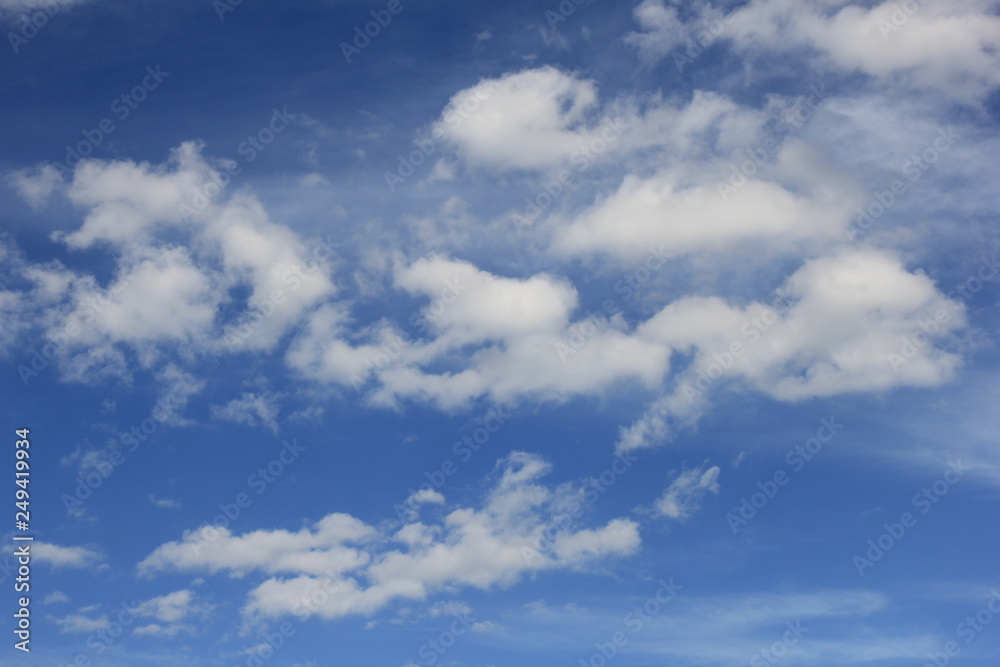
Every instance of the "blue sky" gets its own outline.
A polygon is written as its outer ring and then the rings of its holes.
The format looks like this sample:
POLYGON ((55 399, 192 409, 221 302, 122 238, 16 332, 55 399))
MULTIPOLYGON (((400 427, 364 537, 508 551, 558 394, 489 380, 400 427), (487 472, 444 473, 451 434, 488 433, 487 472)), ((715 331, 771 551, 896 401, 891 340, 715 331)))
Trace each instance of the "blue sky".
MULTIPOLYGON (((0 352, 5 370, 3 424, 31 431, 31 654, 3 646, 3 665, 385 666, 642 665, 997 665, 1000 586, 996 565, 1000 458, 997 447, 998 149, 1000 14, 993 0, 864 2, 816 0, 445 3, 426 1, 236 3, 231 1, 0 0, 2 32, 0 352)), ((13 520, 0 548, 0 579, 10 614, 17 606, 13 520)))

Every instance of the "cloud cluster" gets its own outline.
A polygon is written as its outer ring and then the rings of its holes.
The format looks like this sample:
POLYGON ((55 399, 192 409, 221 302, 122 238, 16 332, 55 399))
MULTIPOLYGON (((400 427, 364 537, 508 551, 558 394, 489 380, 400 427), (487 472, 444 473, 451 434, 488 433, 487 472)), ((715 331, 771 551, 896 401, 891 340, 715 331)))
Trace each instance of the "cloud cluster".
POLYGON ((94 616, 93 612, 100 610, 100 605, 93 605, 61 618, 53 618, 61 633, 94 634, 115 627, 119 634, 122 627, 132 627, 131 633, 136 636, 173 637, 179 634, 193 635, 198 631, 193 622, 203 619, 213 611, 213 605, 201 601, 193 591, 186 589, 140 602, 124 603, 116 613, 94 616))
MULTIPOLYGON (((0 292, 0 303, 15 332, 37 327, 55 344, 64 376, 81 381, 127 376, 135 365, 154 368, 191 394, 200 386, 192 375, 196 359, 249 353, 281 356, 289 373, 317 384, 352 391, 370 404, 396 407, 409 400, 457 411, 483 398, 502 403, 561 401, 623 388, 655 400, 646 416, 624 432, 618 447, 627 449, 670 437, 672 421, 694 420, 709 403, 710 386, 759 391, 783 401, 938 384, 949 378, 962 359, 948 344, 965 325, 962 308, 944 297, 929 278, 906 267, 890 249, 848 244, 846 230, 863 200, 861 184, 798 131, 828 100, 820 88, 793 96, 771 95, 756 109, 714 92, 695 91, 687 98, 632 94, 604 100, 594 81, 548 66, 505 74, 456 93, 431 128, 442 141, 441 159, 536 184, 601 165, 586 198, 571 194, 544 214, 526 239, 552 269, 531 271, 512 259, 497 258, 489 271, 468 258, 437 252, 422 256, 367 240, 359 250, 390 294, 393 312, 373 312, 366 289, 352 299, 336 288, 335 263, 287 226, 273 221, 248 191, 225 192, 224 162, 205 159, 197 142, 182 143, 164 165, 84 159, 66 183, 46 167, 16 172, 7 180, 33 207, 59 191, 86 212, 81 226, 53 235, 70 249, 104 251, 114 259, 113 278, 103 278, 56 263, 30 264, 11 249, 1 258, 22 286, 0 292), (663 285, 688 262, 719 268, 750 247, 761 265, 777 257, 792 271, 777 292, 762 280, 739 295, 694 284, 686 295, 663 285), (600 272, 626 265, 651 252, 664 270, 641 308, 612 298, 597 307, 566 277, 580 261, 600 272), (903 364, 888 363, 901 344, 941 309, 950 316, 903 364), (768 305, 781 298, 780 313, 768 305)), ((753 36, 775 44, 792 23, 802 28, 790 43, 811 40, 831 53, 853 42, 820 39, 824 26, 843 36, 884 9, 815 2, 794 5, 773 0, 744 6, 725 18, 726 36, 738 49, 753 36)), ((676 10, 648 0, 635 13, 644 30, 628 39, 645 53, 660 53, 686 33, 676 10)), ((212 409, 214 418, 277 429, 275 397, 246 393, 212 409)), ((922 6, 889 40, 908 32, 963 30, 980 2, 952 10, 922 6)), ((715 17, 719 10, 700 2, 691 20, 715 17)), ((464 234, 476 223, 462 210, 464 234)), ((443 216, 464 208, 450 199, 443 216)), ((973 33, 988 35, 991 18, 973 33)), ((931 67, 918 59, 907 71, 931 67)), ((421 234, 441 229, 432 221, 421 234)))
POLYGON ((674 433, 674 424, 685 424, 700 414, 714 388, 729 382, 744 383, 775 398, 790 401, 856 392, 884 391, 901 386, 935 386, 951 378, 962 359, 958 352, 941 350, 935 343, 955 340, 953 334, 965 327, 965 305, 942 294, 926 275, 908 272, 895 257, 873 251, 846 251, 839 254, 810 261, 788 279, 774 302, 735 306, 716 298, 689 297, 669 305, 640 327, 640 333, 694 354, 692 363, 674 379, 673 390, 656 401, 642 418, 622 433, 617 448, 625 450, 658 444, 674 433), (904 364, 897 361, 903 352, 912 353, 904 364), (913 346, 914 337, 924 342, 913 346))
POLYGON ((44 196, 63 191, 72 203, 88 211, 79 229, 54 233, 53 238, 74 250, 98 249, 111 256, 114 267, 112 278, 101 280, 92 274, 71 269, 60 263, 30 264, 11 251, 5 252, 5 264, 28 287, 20 293, 30 295, 15 307, 12 296, 7 302, 17 316, 12 320, 41 328, 65 374, 76 381, 94 381, 108 376, 127 378, 133 365, 161 367, 171 351, 207 354, 270 350, 308 311, 337 291, 329 277, 330 249, 322 242, 306 242, 288 227, 271 221, 259 202, 246 193, 219 196, 225 181, 218 168, 202 158, 200 144, 188 141, 174 150, 166 164, 156 166, 128 161, 84 160, 76 167, 70 183, 51 183, 49 167, 41 167, 35 175, 19 173, 10 178, 15 188, 34 205, 44 196))
POLYGON ((995 2, 988 0, 966 0, 946 3, 915 1, 901 3, 890 1, 864 6, 845 0, 805 0, 801 2, 767 0, 745 4, 727 14, 709 2, 695 2, 690 18, 685 20, 662 0, 644 0, 634 12, 642 31, 630 34, 627 39, 648 63, 677 53, 683 59, 691 41, 708 32, 715 39, 728 41, 741 54, 757 59, 776 58, 806 51, 810 66, 847 73, 860 72, 885 85, 898 85, 911 89, 941 91, 963 101, 978 101, 1000 82, 1000 20, 995 13, 995 2))
MULTIPOLYGON (((469 586, 484 589, 511 585, 528 575, 552 569, 574 569, 609 558, 633 554, 641 542, 635 522, 617 518, 598 528, 574 528, 559 520, 561 508, 581 491, 567 486, 548 488, 538 481, 551 470, 549 464, 537 456, 517 451, 498 462, 495 485, 487 494, 481 508, 460 507, 449 510, 438 521, 426 521, 416 517, 397 528, 380 530, 346 514, 334 513, 298 531, 260 530, 241 535, 208 527, 185 533, 182 540, 163 544, 139 564, 140 574, 149 575, 164 571, 191 571, 224 572, 240 577, 259 572, 268 577, 251 589, 244 611, 249 617, 293 615, 333 618, 351 614, 370 615, 396 600, 422 600, 442 590, 469 586), (541 533, 554 535, 541 552, 536 550, 541 533)), ((424 502, 436 504, 444 498, 424 497, 424 502)))

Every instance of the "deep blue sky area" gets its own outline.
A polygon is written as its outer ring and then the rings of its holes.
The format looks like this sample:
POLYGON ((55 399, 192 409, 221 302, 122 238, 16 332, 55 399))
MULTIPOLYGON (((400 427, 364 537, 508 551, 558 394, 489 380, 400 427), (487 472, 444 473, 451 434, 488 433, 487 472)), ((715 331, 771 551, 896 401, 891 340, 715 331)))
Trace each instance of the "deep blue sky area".
POLYGON ((458 3, 428 0, 289 2, 69 0, 0 0, 0 354, 8 527, 0 531, 1 664, 58 666, 355 667, 671 666, 994 666, 1000 656, 998 385, 997 122, 1000 22, 996 1, 898 3, 809 0, 458 3), (29 452, 28 505, 17 509, 15 462, 29 452), (31 536, 30 578, 19 584, 17 550, 31 536), (29 632, 18 638, 15 614, 25 607, 29 632))

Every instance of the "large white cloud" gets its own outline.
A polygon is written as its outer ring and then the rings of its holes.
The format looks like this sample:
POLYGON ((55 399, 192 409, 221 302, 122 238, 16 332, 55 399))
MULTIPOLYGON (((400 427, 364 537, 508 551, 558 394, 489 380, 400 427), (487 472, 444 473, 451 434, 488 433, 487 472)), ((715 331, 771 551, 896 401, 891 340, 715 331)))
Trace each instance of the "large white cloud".
MULTIPOLYGON (((103 279, 56 264, 30 264, 8 252, 3 259, 32 289, 0 292, 0 304, 17 332, 34 323, 50 341, 61 340, 60 359, 65 377, 84 380, 128 374, 133 363, 163 370, 182 352, 188 363, 202 355, 279 353, 290 371, 315 383, 351 388, 368 403, 390 407, 412 400, 455 411, 483 398, 501 403, 560 401, 623 389, 661 398, 624 438, 636 442, 665 438, 670 419, 694 419, 708 403, 708 391, 684 392, 733 342, 749 343, 741 328, 766 308, 771 286, 748 285, 738 298, 706 281, 692 280, 697 297, 662 285, 682 262, 658 275, 636 311, 613 299, 597 315, 582 312, 579 288, 564 277, 578 260, 599 273, 653 250, 661 268, 680 256, 710 270, 728 265, 737 252, 755 252, 758 266, 776 255, 801 267, 782 288, 790 308, 719 375, 727 387, 757 390, 784 401, 946 382, 961 356, 939 346, 964 323, 962 311, 946 303, 928 278, 908 271, 886 252, 838 250, 862 192, 850 174, 831 166, 827 154, 796 136, 802 108, 814 114, 823 96, 769 97, 758 110, 701 90, 685 99, 627 95, 602 103, 593 82, 547 66, 494 79, 456 95, 436 128, 471 166, 540 170, 547 179, 608 121, 622 122, 612 149, 618 165, 593 181, 596 192, 585 201, 569 196, 525 246, 554 268, 533 270, 511 257, 496 256, 487 272, 469 258, 384 251, 374 239, 362 239, 359 257, 380 256, 370 267, 379 290, 359 289, 359 301, 391 295, 385 304, 411 298, 407 308, 380 312, 340 297, 332 277, 336 264, 288 227, 272 221, 261 203, 246 191, 216 193, 232 165, 206 160, 196 142, 181 144, 163 165, 91 160, 79 164, 65 192, 86 213, 82 226, 55 235, 71 248, 107 251, 115 261, 115 275, 103 279), (901 365, 885 361, 939 307, 952 308, 949 321, 901 365), (675 366, 692 353, 691 367, 675 366)), ((274 411, 244 397, 216 410, 216 416, 275 426, 274 411)), ((27 188, 31 198, 48 188, 27 188)))
POLYGON ((896 258, 876 251, 848 251, 807 262, 787 280, 774 302, 735 307, 717 298, 690 297, 671 304, 639 327, 639 333, 695 355, 691 365, 674 379, 674 390, 655 402, 646 415, 623 433, 618 446, 623 450, 655 444, 672 435, 671 421, 683 423, 698 415, 715 389, 741 382, 778 399, 792 401, 850 393, 883 391, 902 386, 935 386, 949 379, 961 362, 961 354, 937 346, 965 326, 965 304, 946 298, 926 275, 908 272, 896 258))
MULTIPOLYGON (((112 278, 99 281, 95 276, 70 269, 59 263, 30 264, 8 249, 3 259, 15 272, 34 285, 31 299, 3 296, 0 306, 12 310, 12 323, 31 321, 55 347, 66 376, 91 382, 106 375, 129 376, 128 351, 144 366, 157 365, 165 352, 182 345, 186 354, 271 350, 304 313, 336 294, 330 275, 332 251, 328 240, 306 242, 288 227, 271 221, 259 202, 242 192, 228 196, 222 191, 230 175, 202 157, 200 144, 188 141, 172 151, 169 160, 161 166, 122 161, 84 160, 76 167, 66 193, 72 202, 88 211, 80 228, 52 234, 71 249, 100 249, 110 254, 115 266, 112 278), (234 296, 244 287, 246 300, 234 296)), ((27 188, 32 203, 55 188, 27 188)))
POLYGON ((567 75, 551 66, 506 75, 498 79, 482 82, 477 87, 460 92, 453 97, 434 127, 434 134, 444 138, 455 145, 462 156, 471 163, 503 168, 539 168, 558 164, 591 139, 595 130, 588 125, 587 113, 595 107, 597 95, 593 82, 567 75))
POLYGON ((629 35, 627 41, 636 46, 647 62, 676 54, 682 67, 691 52, 696 58, 701 47, 723 39, 745 54, 754 55, 786 54, 794 50, 805 50, 815 63, 844 72, 862 72, 886 84, 937 90, 963 100, 978 101, 1000 82, 1000 20, 995 13, 996 2, 989 0, 883 2, 873 5, 837 0, 765 0, 744 5, 728 14, 706 2, 696 4, 694 16, 686 22, 662 0, 645 0, 634 13, 643 31, 629 35))
POLYGON ((605 252, 628 257, 642 255, 650 245, 663 246, 669 253, 718 252, 742 246, 747 242, 765 242, 772 252, 782 247, 793 248, 800 242, 810 240, 830 240, 841 234, 857 204, 851 190, 844 191, 830 186, 807 148, 796 141, 781 148, 774 172, 787 177, 783 182, 753 176, 760 167, 749 155, 736 156, 732 163, 722 162, 713 179, 691 182, 691 170, 678 167, 664 170, 651 177, 626 176, 617 191, 582 211, 555 231, 554 250, 567 254, 605 252), (748 177, 737 170, 738 177, 731 174, 743 162, 754 168, 748 177))
POLYGON ((577 304, 577 292, 567 282, 544 273, 521 279, 493 275, 459 259, 430 258, 396 269, 395 280, 398 287, 429 301, 414 316, 424 334, 416 340, 405 338, 393 328, 375 329, 373 342, 355 345, 346 340, 345 318, 332 309, 317 311, 304 334, 293 343, 288 362, 312 378, 358 387, 377 377, 371 397, 377 402, 390 404, 403 397, 430 402, 449 410, 486 395, 500 402, 516 402, 531 395, 546 400, 562 400, 577 394, 598 393, 613 383, 627 379, 638 380, 650 388, 658 384, 666 370, 669 350, 651 341, 629 336, 621 318, 613 316, 571 318, 577 304), (443 364, 447 370, 429 370, 443 364))
POLYGON ((161 545, 139 565, 140 572, 149 575, 168 570, 226 572, 241 577, 257 571, 270 576, 250 591, 244 612, 250 616, 315 615, 330 619, 350 614, 371 614, 397 599, 422 600, 443 589, 470 586, 482 589, 512 585, 530 573, 556 569, 570 569, 635 552, 640 542, 637 525, 629 519, 615 519, 598 528, 577 528, 567 521, 566 506, 580 491, 563 485, 552 490, 538 482, 551 468, 541 457, 516 451, 498 463, 497 481, 480 508, 456 507, 436 521, 415 518, 394 528, 379 530, 345 514, 331 514, 298 532, 258 530, 238 537, 227 530, 208 527, 186 533, 181 541, 161 545))

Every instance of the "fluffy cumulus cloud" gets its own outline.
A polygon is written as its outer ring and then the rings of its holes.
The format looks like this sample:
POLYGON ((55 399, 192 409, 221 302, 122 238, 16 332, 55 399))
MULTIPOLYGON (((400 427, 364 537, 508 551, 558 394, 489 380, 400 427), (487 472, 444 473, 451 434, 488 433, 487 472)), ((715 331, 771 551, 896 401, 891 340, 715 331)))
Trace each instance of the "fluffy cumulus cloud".
MULTIPOLYGON (((286 226, 273 222, 253 196, 239 193, 227 197, 223 190, 229 176, 201 156, 201 145, 190 141, 173 150, 167 164, 155 165, 125 161, 84 160, 74 170, 66 192, 72 202, 88 211, 80 228, 52 234, 54 239, 72 249, 98 249, 112 256, 115 268, 111 277, 102 281, 56 262, 30 265, 11 250, 4 256, 15 276, 28 285, 31 298, 15 304, 13 296, 5 301, 14 312, 13 322, 28 321, 40 326, 44 335, 67 376, 83 382, 109 376, 128 377, 132 365, 163 368, 164 352, 180 349, 197 354, 231 354, 272 348, 303 314, 336 293, 329 272, 332 249, 327 240, 305 241, 286 226)), ((34 205, 51 190, 45 183, 51 167, 41 167, 35 176, 16 173, 8 180, 34 205)))
MULTIPOLYGON (((209 527, 186 533, 182 540, 161 545, 138 566, 145 576, 170 570, 226 572, 233 576, 266 575, 250 592, 244 611, 250 617, 291 615, 333 618, 351 614, 370 615, 395 600, 422 600, 442 590, 469 586, 484 589, 512 585, 531 573, 557 569, 572 569, 634 553, 641 544, 637 525, 629 519, 615 519, 598 528, 574 527, 565 520, 565 508, 582 490, 566 486, 550 488, 539 481, 551 469, 547 462, 535 455, 515 451, 497 464, 496 481, 480 508, 454 507, 432 522, 416 516, 391 528, 378 529, 345 514, 331 514, 298 532, 261 530, 241 535, 209 527)), ((445 499, 429 493, 422 502, 438 505, 445 499)))
POLYGON ((753 126, 764 118, 757 110, 741 108, 723 95, 698 90, 687 100, 663 98, 662 94, 631 94, 602 100, 595 83, 572 73, 546 66, 485 80, 456 94, 432 128, 433 137, 443 139, 454 156, 470 166, 495 171, 551 171, 561 166, 580 173, 614 158, 624 159, 643 149, 659 149, 676 157, 704 154, 705 149, 733 149, 752 139, 753 126))
POLYGON ((392 403, 401 397, 427 401, 451 410, 485 395, 503 403, 530 396, 559 400, 580 393, 596 393, 613 382, 632 377, 651 387, 659 381, 666 366, 667 351, 651 342, 628 336, 620 319, 608 318, 595 323, 570 317, 577 305, 577 291, 564 280, 543 273, 521 279, 492 275, 464 261, 439 257, 419 260, 396 270, 395 285, 425 302, 410 318, 425 335, 414 341, 383 328, 379 340, 354 347, 344 340, 343 318, 332 310, 317 312, 306 334, 296 341, 288 357, 292 364, 313 377, 362 387, 369 379, 378 377, 371 396, 375 402, 392 403), (584 324, 594 333, 580 350, 568 346, 566 341, 584 324), (433 365, 449 367, 439 373, 427 370, 433 365))
POLYGON ((926 275, 907 271, 896 258, 876 251, 843 251, 833 256, 811 260, 792 275, 771 301, 736 307, 718 298, 689 297, 669 305, 639 328, 646 335, 695 354, 692 363, 674 379, 675 390, 656 401, 647 414, 621 435, 620 450, 654 444, 671 435, 670 421, 684 422, 699 414, 714 389, 732 382, 743 383, 776 398, 791 401, 855 392, 883 391, 901 386, 935 386, 949 379, 962 360, 953 335, 965 326, 965 304, 943 295, 926 275), (950 345, 952 352, 938 345, 950 345))
MULTIPOLYGON (((290 229, 270 221, 262 206, 247 195, 198 199, 199 189, 219 175, 194 144, 184 144, 164 166, 88 161, 78 166, 69 189, 71 199, 91 208, 81 229, 56 236, 73 247, 103 246, 118 257, 118 271, 104 283, 58 264, 30 265, 9 249, 6 260, 32 289, 30 300, 13 290, 5 296, 15 327, 26 309, 34 309, 50 340, 58 344, 65 374, 75 380, 128 374, 131 363, 159 367, 166 394, 176 393, 179 406, 200 389, 199 379, 162 358, 171 347, 202 354, 237 354, 274 349, 288 330, 299 328, 284 355, 289 368, 315 381, 353 387, 374 404, 395 405, 401 400, 417 400, 453 410, 481 397, 508 403, 529 399, 562 400, 581 394, 598 394, 623 381, 650 392, 679 383, 686 395, 667 391, 656 412, 689 413, 703 403, 704 387, 689 388, 735 342, 747 348, 717 373, 784 400, 939 383, 947 379, 961 358, 932 344, 964 324, 961 309, 946 301, 927 277, 909 272, 883 251, 843 250, 807 261, 783 286, 787 306, 774 323, 748 331, 744 325, 766 310, 770 296, 748 305, 729 304, 721 297, 682 297, 664 305, 650 318, 629 323, 617 307, 596 317, 579 312, 579 291, 557 272, 510 277, 488 272, 465 260, 440 255, 396 261, 390 269, 392 289, 415 300, 409 315, 358 326, 350 302, 336 301, 327 246, 306 244, 290 229), (900 342, 943 308, 949 313, 931 341, 891 364, 900 342), (688 372, 669 367, 672 353, 697 352, 688 372), (188 245, 174 245, 160 239, 168 230, 189 235, 188 245), (237 321, 222 321, 222 311, 243 308, 237 321), (233 290, 242 285, 251 296, 234 302, 233 290)), ((627 176, 616 190, 554 226, 553 249, 561 253, 634 255, 653 247, 660 265, 686 253, 713 254, 752 239, 769 239, 773 249, 803 247, 840 237, 853 205, 851 185, 818 164, 815 152, 799 141, 784 144, 775 160, 776 180, 747 179, 725 198, 715 187, 668 168, 649 177, 627 176)), ((682 123, 664 140, 678 147, 710 125, 715 153, 759 134, 760 118, 739 114, 731 101, 698 95, 687 107, 704 110, 705 123, 682 123)), ((213 409, 214 417, 276 429, 275 396, 248 394, 213 409)), ((670 107, 670 118, 687 119, 689 109, 670 107)), ((706 149, 703 141, 691 141, 690 156, 706 149)), ((655 419, 638 427, 663 431, 655 419)), ((642 122, 660 124, 648 110, 642 122)))
POLYGON ((558 229, 555 236, 554 250, 567 254, 606 252, 630 258, 643 253, 651 244, 664 247, 667 252, 679 254, 726 251, 749 242, 767 242, 774 249, 781 246, 793 249, 808 240, 830 240, 840 237, 858 203, 850 190, 846 192, 830 187, 807 149, 796 141, 782 146, 777 155, 773 178, 749 177, 735 170, 747 162, 757 171, 753 156, 754 150, 767 157, 767 151, 751 146, 749 154, 734 156, 731 162, 719 161, 717 173, 694 182, 688 169, 669 168, 647 178, 635 175, 626 176, 616 191, 600 199, 558 229))
POLYGON ((488 98, 459 112, 452 102, 435 129, 469 165, 507 171, 534 169, 543 173, 533 187, 540 203, 526 209, 522 227, 536 227, 541 243, 548 243, 557 256, 589 256, 600 252, 631 259, 654 243, 674 253, 716 253, 750 242, 768 244, 771 251, 800 251, 804 244, 827 242, 840 236, 858 205, 861 188, 847 175, 829 167, 823 155, 797 137, 806 123, 819 112, 830 94, 815 86, 790 96, 772 95, 761 109, 741 106, 723 94, 698 89, 689 96, 664 99, 661 94, 632 94, 602 100, 594 83, 548 66, 482 82, 455 97, 476 100, 478 91, 493 91, 488 98), (593 166, 615 163, 621 169, 596 184, 597 196, 589 202, 564 192, 596 171, 593 166), (569 96, 560 102, 558 90, 569 96), (543 152, 546 159, 528 157, 543 152))
POLYGON ((560 162, 592 138, 594 128, 589 125, 587 115, 596 104, 597 93, 593 82, 569 76, 551 66, 505 75, 498 79, 481 82, 477 87, 461 91, 452 98, 434 127, 434 134, 451 142, 468 162, 489 167, 531 169, 551 166, 560 162))
POLYGON ((374 379, 373 400, 392 402, 403 396, 455 409, 483 395, 507 403, 533 396, 557 400, 583 393, 598 393, 624 380, 649 389, 677 385, 676 392, 663 399, 677 416, 694 414, 704 405, 712 386, 746 387, 789 401, 854 392, 881 391, 900 386, 933 386, 947 380, 961 361, 960 353, 945 348, 965 323, 963 304, 945 297, 927 276, 909 271, 894 257, 884 252, 846 249, 805 262, 776 293, 749 304, 732 304, 719 297, 683 297, 665 305, 651 317, 630 327, 621 317, 575 317, 576 293, 571 287, 544 274, 519 280, 493 276, 459 260, 426 259, 397 271, 397 284, 431 302, 415 313, 428 337, 352 347, 338 337, 337 318, 328 313, 328 328, 316 326, 297 342, 291 360, 315 378, 345 383, 374 379), (689 366, 670 369, 669 360, 672 353, 695 354, 689 366), (429 366, 451 365, 450 369, 431 372, 429 366), (342 361, 353 353, 355 362, 347 368, 342 361))
MULTIPOLYGON (((0 309, 8 318, 0 343, 5 348, 31 329, 41 332, 66 379, 128 379, 136 368, 152 369, 176 404, 173 424, 185 423, 177 413, 202 387, 197 360, 234 355, 275 355, 293 375, 374 406, 398 408, 410 400, 454 412, 482 399, 503 403, 561 401, 623 389, 652 401, 646 414, 623 432, 618 447, 627 449, 669 438, 677 422, 694 422, 718 389, 761 392, 783 401, 944 383, 962 361, 953 336, 965 327, 964 309, 938 291, 931 279, 903 265, 877 234, 848 246, 849 226, 868 195, 853 170, 833 160, 803 128, 816 117, 827 123, 848 103, 822 88, 766 96, 757 104, 740 103, 723 93, 700 90, 671 97, 648 91, 603 95, 596 82, 575 72, 544 65, 491 78, 456 93, 429 127, 452 174, 458 164, 534 188, 555 178, 594 187, 568 187, 520 238, 533 257, 522 262, 497 254, 485 270, 482 258, 441 249, 443 229, 457 220, 465 238, 480 224, 465 200, 450 198, 436 221, 419 218, 422 253, 392 242, 358 241, 369 272, 356 298, 344 294, 330 238, 307 241, 291 228, 274 220, 249 190, 227 191, 229 163, 205 158, 198 142, 183 143, 161 164, 85 159, 67 177, 46 166, 12 172, 6 181, 33 207, 59 192, 82 211, 82 224, 52 235, 69 249, 105 253, 114 269, 100 277, 58 262, 30 263, 6 240, 0 258, 8 275, 0 285, 0 309), (594 311, 583 284, 569 280, 580 264, 600 275, 650 254, 664 270, 643 298, 594 311), (706 273, 729 271, 733 254, 751 249, 756 263, 787 267, 789 273, 749 284, 738 296, 695 276, 688 293, 662 284, 691 265, 706 273), (389 294, 392 312, 369 301, 389 294)), ((652 62, 682 47, 699 21, 723 27, 717 38, 739 51, 809 47, 810 58, 905 85, 956 85, 956 94, 989 84, 995 17, 983 15, 987 3, 925 4, 901 20, 885 5, 864 8, 840 2, 758 2, 726 14, 705 1, 684 12, 655 0, 645 0, 635 11, 641 30, 625 38, 652 62), (946 54, 909 49, 910 34, 942 36, 946 54), (844 37, 873 31, 878 43, 844 37), (885 44, 893 44, 893 58, 878 56, 885 44), (972 36, 957 46, 951 31, 972 36)), ((277 398, 257 391, 213 407, 214 418, 277 429, 277 398)))
POLYGON ((667 6, 664 0, 645 0, 634 12, 642 30, 626 37, 648 63, 669 56, 682 68, 707 45, 724 39, 746 55, 762 58, 787 55, 790 51, 805 49, 813 65, 844 72, 861 72, 885 84, 941 91, 968 102, 979 99, 1000 82, 1000 54, 1000 23, 993 0, 964 0, 960 2, 932 2, 924 0, 891 1, 862 5, 845 0, 808 0, 801 2, 770 0, 745 4, 727 13, 710 2, 695 2, 690 18, 682 19, 675 8, 667 6))

